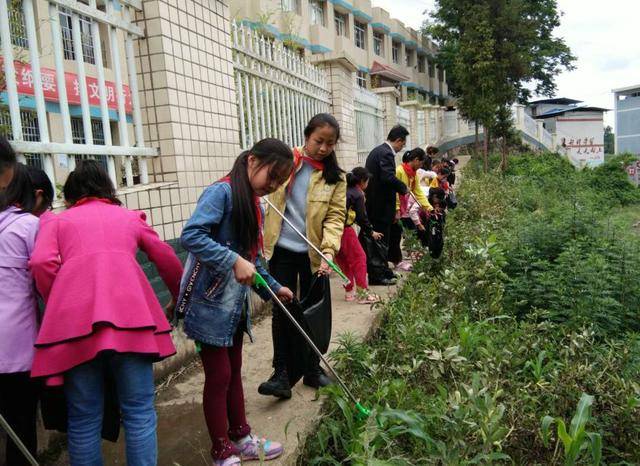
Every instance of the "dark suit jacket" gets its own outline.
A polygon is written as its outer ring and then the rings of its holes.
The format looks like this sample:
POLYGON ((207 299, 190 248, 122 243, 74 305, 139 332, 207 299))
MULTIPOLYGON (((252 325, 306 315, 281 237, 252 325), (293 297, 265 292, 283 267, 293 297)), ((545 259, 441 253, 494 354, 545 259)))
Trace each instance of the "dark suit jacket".
POLYGON ((372 176, 366 191, 366 202, 368 217, 372 221, 391 224, 395 216, 397 194, 406 194, 408 190, 407 186, 396 177, 395 155, 389 144, 383 143, 372 150, 367 158, 365 166, 372 176))

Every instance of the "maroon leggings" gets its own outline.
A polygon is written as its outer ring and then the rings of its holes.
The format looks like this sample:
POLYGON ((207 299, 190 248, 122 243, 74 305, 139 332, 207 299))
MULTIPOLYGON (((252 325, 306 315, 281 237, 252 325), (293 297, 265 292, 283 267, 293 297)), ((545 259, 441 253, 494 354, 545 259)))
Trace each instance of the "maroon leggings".
POLYGON ((231 440, 238 440, 249 434, 251 430, 246 420, 243 390, 241 376, 243 331, 239 329, 234 337, 233 346, 229 347, 217 347, 201 344, 200 354, 205 375, 205 381, 203 393, 203 406, 205 418, 212 444, 211 453, 213 459, 224 459, 238 452, 231 440))

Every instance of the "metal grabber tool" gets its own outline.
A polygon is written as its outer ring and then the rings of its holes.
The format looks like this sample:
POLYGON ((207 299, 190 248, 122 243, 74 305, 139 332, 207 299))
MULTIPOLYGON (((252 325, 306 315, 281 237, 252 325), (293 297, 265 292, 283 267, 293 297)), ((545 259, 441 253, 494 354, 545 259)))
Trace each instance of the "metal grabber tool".
POLYGON ((270 207, 292 228, 296 234, 298 234, 315 252, 319 254, 322 258, 341 278, 345 284, 349 284, 350 280, 346 277, 339 267, 332 261, 328 259, 325 254, 322 253, 319 248, 312 243, 307 237, 294 226, 291 221, 287 219, 283 213, 273 205, 268 198, 265 197, 263 198, 270 207))
POLYGON ((353 394, 342 379, 314 343, 309 335, 305 331, 297 320, 293 316, 271 288, 267 284, 263 277, 259 273, 255 273, 255 285, 259 288, 265 288, 270 294, 275 302, 280 308, 304 338, 308 344, 324 364, 336 380, 345 393, 351 400, 354 404, 359 416, 364 418, 369 416, 370 410, 361 405, 357 398, 353 394))
POLYGON ((24 456, 29 462, 33 466, 39 466, 39 464, 29 451, 21 440, 2 415, 0 415, 0 425, 7 433, 24 456))

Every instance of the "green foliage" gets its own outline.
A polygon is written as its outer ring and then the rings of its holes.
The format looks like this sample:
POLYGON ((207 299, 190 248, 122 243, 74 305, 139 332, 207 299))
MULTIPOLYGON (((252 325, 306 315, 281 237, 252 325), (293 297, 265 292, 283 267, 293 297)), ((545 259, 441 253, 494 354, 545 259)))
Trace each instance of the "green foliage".
POLYGON ((381 327, 369 342, 360 342, 351 336, 343 337, 340 348, 331 356, 371 414, 367 420, 357 419, 354 406, 334 387, 316 435, 308 439, 301 464, 438 464, 457 465, 480 464, 596 464, 601 463, 640 464, 640 426, 637 422, 640 405, 640 337, 638 333, 640 239, 627 228, 622 231, 610 217, 624 209, 638 209, 637 190, 619 182, 620 159, 595 170, 575 171, 568 162, 554 155, 512 157, 507 172, 482 174, 479 166, 468 168, 459 196, 461 203, 447 220, 447 241, 442 259, 422 258, 395 297, 384 305, 381 327), (561 446, 548 443, 551 425, 573 417, 573 421, 561 446), (553 423, 547 419, 541 431, 541 418, 552 413, 553 423), (584 392, 593 398, 577 403, 584 392))
POLYGON ((611 126, 607 125, 604 131, 604 148, 605 154, 615 154, 615 136, 613 130, 611 126))

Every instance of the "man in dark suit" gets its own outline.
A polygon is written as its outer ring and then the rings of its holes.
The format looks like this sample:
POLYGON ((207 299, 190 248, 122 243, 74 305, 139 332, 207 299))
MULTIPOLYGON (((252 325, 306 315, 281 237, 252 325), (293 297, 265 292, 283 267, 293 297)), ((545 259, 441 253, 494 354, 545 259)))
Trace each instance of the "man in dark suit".
POLYGON ((374 245, 369 238, 360 237, 367 254, 367 266, 370 285, 390 285, 395 284, 396 276, 388 266, 388 240, 390 230, 395 218, 397 194, 406 194, 408 190, 407 186, 395 176, 396 166, 395 155, 404 148, 409 132, 405 127, 398 125, 392 128, 387 137, 387 141, 373 149, 368 156, 365 165, 372 177, 366 190, 366 203, 367 213, 374 230, 383 234, 383 238, 374 245))

